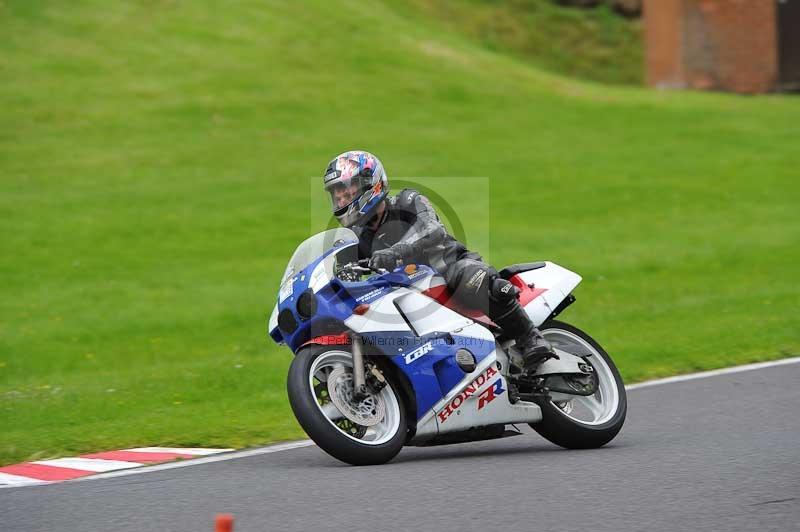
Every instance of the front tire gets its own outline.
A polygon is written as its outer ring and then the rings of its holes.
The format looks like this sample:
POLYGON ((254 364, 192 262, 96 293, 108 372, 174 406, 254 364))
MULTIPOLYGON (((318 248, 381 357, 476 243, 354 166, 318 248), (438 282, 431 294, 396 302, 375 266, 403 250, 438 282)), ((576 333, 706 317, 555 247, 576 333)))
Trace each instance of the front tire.
POLYGON ((624 384, 612 359, 598 343, 586 333, 576 327, 560 321, 550 320, 540 327, 543 336, 557 348, 581 356, 591 353, 586 359, 593 367, 598 378, 598 390, 594 395, 586 397, 575 396, 570 401, 558 400, 541 400, 540 405, 543 417, 542 422, 530 425, 540 435, 559 446, 570 449, 584 449, 601 447, 611 441, 621 429, 625 420, 627 409, 627 400, 624 384))
POLYGON ((301 426, 313 441, 328 454, 344 462, 354 465, 373 465, 386 463, 399 453, 405 441, 407 426, 405 410, 398 387, 387 379, 387 384, 379 393, 356 405, 348 400, 352 391, 352 354, 348 346, 332 346, 310 345, 298 351, 290 367, 287 380, 287 391, 293 412, 301 426), (352 419, 363 421, 364 425, 359 424, 352 419), (332 398, 330 389, 337 396, 332 398), (343 414, 341 408, 347 410, 347 414, 343 414))

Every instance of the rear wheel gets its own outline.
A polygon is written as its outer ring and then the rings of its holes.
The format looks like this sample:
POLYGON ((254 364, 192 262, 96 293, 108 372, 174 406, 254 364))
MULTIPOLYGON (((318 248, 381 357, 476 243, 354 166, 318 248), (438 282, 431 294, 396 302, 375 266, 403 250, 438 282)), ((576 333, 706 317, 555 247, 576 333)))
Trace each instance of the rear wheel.
POLYGON ((377 393, 357 402, 353 400, 353 364, 352 355, 348 348, 312 345, 299 350, 290 367, 287 382, 287 389, 291 407, 300 425, 317 445, 333 457, 352 465, 372 465, 388 462, 399 452, 404 443, 407 430, 405 411, 398 389, 387 377, 387 385, 377 393))
POLYGON ((606 444, 614 438, 623 426, 627 410, 627 400, 624 385, 614 362, 601 346, 587 334, 578 328, 562 322, 552 320, 545 323, 540 329, 544 337, 557 348, 572 354, 583 357, 592 367, 597 378, 597 390, 593 395, 587 396, 560 394, 553 394, 552 400, 542 400, 540 404, 543 417, 542 421, 530 426, 548 440, 562 447, 574 449, 596 448, 606 444))

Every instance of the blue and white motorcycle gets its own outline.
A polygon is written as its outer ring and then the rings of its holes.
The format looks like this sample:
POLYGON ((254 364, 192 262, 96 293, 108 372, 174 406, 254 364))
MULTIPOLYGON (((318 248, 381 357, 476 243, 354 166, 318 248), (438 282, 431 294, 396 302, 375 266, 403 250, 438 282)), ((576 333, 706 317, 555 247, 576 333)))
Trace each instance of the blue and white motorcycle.
POLYGON ((521 355, 496 324, 480 313, 459 308, 450 298, 443 278, 427 265, 408 264, 393 271, 374 271, 357 258, 357 237, 350 229, 334 229, 315 235, 300 244, 288 264, 269 323, 269 334, 276 342, 288 345, 295 355, 288 374, 288 397, 298 422, 318 446, 335 458, 354 465, 380 464, 391 460, 404 445, 421 446, 491 439, 519 433, 506 427, 526 423, 551 442, 566 448, 595 448, 612 441, 623 425, 626 414, 626 394, 619 372, 604 349, 584 332, 554 318, 575 300, 571 293, 582 277, 551 262, 519 264, 504 269, 499 273, 520 289, 520 302, 559 355, 543 363, 532 376, 521 371, 521 355))

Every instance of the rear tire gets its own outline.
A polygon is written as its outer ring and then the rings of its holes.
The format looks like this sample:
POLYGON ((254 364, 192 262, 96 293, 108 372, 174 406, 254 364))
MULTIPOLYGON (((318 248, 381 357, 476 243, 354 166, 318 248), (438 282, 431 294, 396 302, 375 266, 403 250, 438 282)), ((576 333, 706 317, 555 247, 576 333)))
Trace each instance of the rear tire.
POLYGON ((593 396, 584 400, 576 397, 575 401, 583 401, 597 408, 598 419, 583 421, 568 413, 566 405, 560 406, 549 400, 540 401, 543 418, 541 422, 529 425, 539 434, 556 445, 570 449, 584 449, 601 447, 611 441, 621 429, 625 420, 627 409, 627 400, 624 384, 614 363, 610 357, 600 345, 586 333, 576 327, 560 321, 550 320, 540 328, 543 335, 557 347, 569 352, 571 344, 580 356, 581 352, 593 353, 586 360, 593 366, 600 379, 599 391, 593 396))
POLYGON ((404 445, 407 431, 406 413, 398 385, 389 381, 390 375, 386 374, 387 384, 378 395, 385 411, 382 421, 370 427, 357 425, 342 415, 327 395, 327 381, 318 380, 334 374, 326 369, 342 367, 352 373, 352 355, 349 346, 332 346, 310 345, 298 351, 290 367, 287 380, 287 390, 291 406, 297 420, 308 435, 322 450, 341 461, 354 465, 373 465, 386 463, 396 456, 404 445), (324 413, 323 407, 341 417, 335 420, 324 413), (371 431, 374 439, 369 441, 371 431))

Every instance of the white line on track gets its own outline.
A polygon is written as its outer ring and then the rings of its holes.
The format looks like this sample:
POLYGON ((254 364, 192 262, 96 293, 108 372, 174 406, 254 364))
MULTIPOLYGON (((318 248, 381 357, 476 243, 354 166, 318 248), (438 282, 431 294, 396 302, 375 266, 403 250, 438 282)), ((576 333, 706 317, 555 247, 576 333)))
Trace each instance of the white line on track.
MULTIPOLYGON (((284 451, 314 445, 312 440, 300 440, 259 448, 249 449, 202 457, 185 461, 181 461, 110 472, 66 481, 71 483, 134 475, 159 471, 193 466, 284 451)), ((751 364, 660 379, 653 380, 626 386, 626 390, 631 391, 643 388, 660 385, 706 378, 791 364, 800 363, 800 356, 786 359, 751 364)), ((29 485, 42 485, 38 481, 29 485)), ((28 487, 28 485, 18 485, 15 487, 28 487)), ((2 488, 12 486, 0 486, 2 488)))
POLYGON ((705 378, 742 372, 755 370, 796 363, 800 363, 800 357, 793 357, 793 358, 757 363, 695 373, 682 375, 643 382, 626 386, 627 391, 665 384, 688 381, 705 378))
POLYGON ((183 448, 161 447, 143 447, 141 448, 136 448, 126 449, 123 451, 151 453, 172 453, 177 452, 181 454, 185 454, 201 456, 216 454, 223 452, 228 452, 236 450, 234 449, 225 449, 193 448, 183 448))

